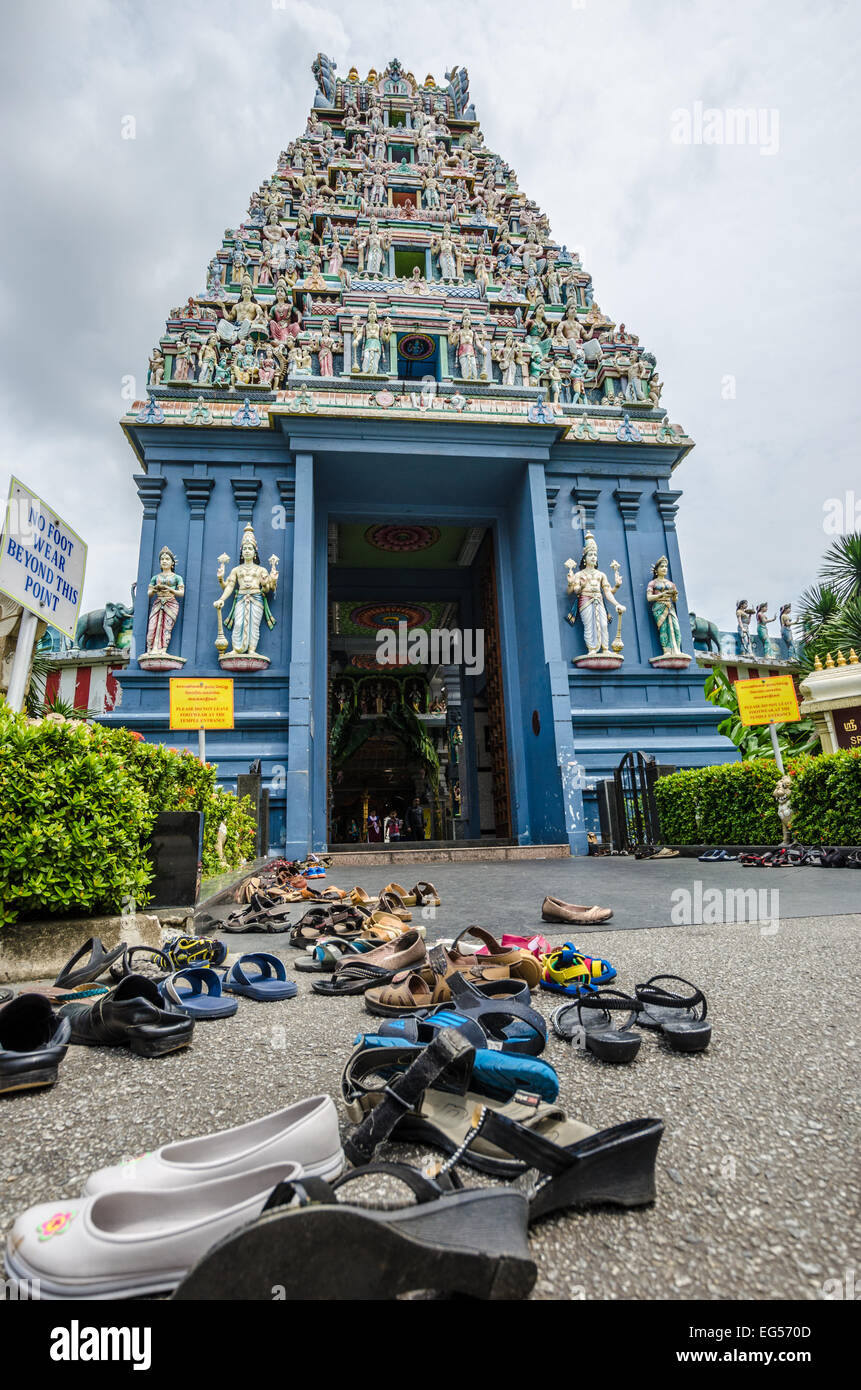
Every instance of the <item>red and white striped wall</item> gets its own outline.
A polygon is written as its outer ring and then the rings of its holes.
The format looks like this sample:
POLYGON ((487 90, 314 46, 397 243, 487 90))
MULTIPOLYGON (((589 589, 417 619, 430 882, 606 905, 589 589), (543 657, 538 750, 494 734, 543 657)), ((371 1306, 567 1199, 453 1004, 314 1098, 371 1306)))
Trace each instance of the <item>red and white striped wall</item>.
POLYGON ((46 703, 57 697, 79 708, 84 708, 95 713, 112 712, 120 703, 121 693, 117 678, 128 666, 128 658, 113 652, 108 656, 103 652, 73 652, 66 654, 58 654, 54 658, 58 667, 47 676, 45 691, 46 703))

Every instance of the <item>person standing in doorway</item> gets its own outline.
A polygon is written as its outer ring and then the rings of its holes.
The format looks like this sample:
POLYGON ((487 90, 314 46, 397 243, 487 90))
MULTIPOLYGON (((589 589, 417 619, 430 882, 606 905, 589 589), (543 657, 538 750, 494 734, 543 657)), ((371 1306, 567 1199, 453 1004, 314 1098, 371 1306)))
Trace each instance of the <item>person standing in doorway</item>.
POLYGON ((410 839, 417 841, 425 839, 425 821, 420 799, 416 797, 407 813, 407 828, 410 839))

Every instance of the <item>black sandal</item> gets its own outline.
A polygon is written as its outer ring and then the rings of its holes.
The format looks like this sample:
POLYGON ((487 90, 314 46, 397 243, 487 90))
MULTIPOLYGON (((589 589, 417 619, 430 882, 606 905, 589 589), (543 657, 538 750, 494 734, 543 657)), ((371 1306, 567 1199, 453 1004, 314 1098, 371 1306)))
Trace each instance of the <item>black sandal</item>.
POLYGON ((658 975, 643 984, 635 985, 636 996, 642 1007, 636 1019, 637 1025, 662 1032, 673 1049, 688 1053, 704 1051, 708 1047, 712 1032, 712 1024, 706 1021, 707 1001, 702 991, 688 981, 671 975, 658 975), (657 981, 673 981, 687 986, 693 993, 687 997, 661 987, 657 981))
POLYGON ((541 1175, 531 1186, 529 1208, 530 1222, 572 1207, 588 1207, 607 1204, 629 1208, 647 1205, 655 1200, 655 1163, 664 1128, 663 1120, 651 1118, 632 1120, 592 1134, 570 1145, 561 1146, 489 1108, 485 1108, 476 1123, 474 1137, 479 1135, 515 1156, 541 1175))
POLYGON ((257 1220, 215 1245, 191 1271, 173 1295, 173 1300, 271 1300, 276 1287, 288 1300, 391 1300, 407 1292, 430 1290, 496 1300, 526 1299, 538 1273, 529 1251, 527 1235, 528 1207, 524 1194, 509 1188, 463 1189, 455 1175, 444 1171, 435 1180, 402 1163, 376 1163, 352 1170, 330 1184, 316 1177, 278 1184, 257 1220), (338 1190, 353 1180, 382 1175, 399 1179, 414 1193, 416 1203, 396 1210, 375 1209, 338 1202, 338 1190))
POLYGON ((152 979, 157 983, 173 973, 175 968, 166 954, 158 948, 139 945, 131 947, 126 947, 120 960, 111 965, 109 973, 112 981, 119 984, 126 975, 142 975, 152 979))
POLYGON ((557 1008, 551 1016, 551 1026, 558 1037, 592 1054, 600 1060, 619 1064, 630 1063, 638 1053, 643 1039, 631 1030, 643 1008, 640 1001, 620 991, 610 990, 582 990, 576 999, 557 1008), (627 1011, 628 1017, 618 1028, 613 1027, 612 1013, 616 1011, 627 1011))
POLYGON ((89 938, 70 959, 59 973, 54 982, 55 986, 72 990, 76 985, 93 982, 108 971, 111 965, 121 957, 126 949, 126 942, 121 942, 109 952, 99 938, 89 938))

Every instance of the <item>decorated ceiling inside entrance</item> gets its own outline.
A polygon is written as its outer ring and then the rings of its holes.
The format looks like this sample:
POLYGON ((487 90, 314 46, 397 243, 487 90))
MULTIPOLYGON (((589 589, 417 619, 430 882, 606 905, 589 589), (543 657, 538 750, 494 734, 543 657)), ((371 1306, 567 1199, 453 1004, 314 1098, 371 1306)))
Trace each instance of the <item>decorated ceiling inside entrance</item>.
POLYGON ((426 522, 383 521, 370 524, 337 523, 334 544, 330 549, 332 563, 345 567, 413 570, 419 568, 453 568, 462 564, 469 528, 461 526, 441 526, 426 522))
POLYGON ((304 130, 281 151, 273 174, 252 193, 244 218, 226 231, 207 268, 204 286, 172 309, 150 357, 147 403, 137 402, 126 424, 273 427, 278 414, 362 417, 386 415, 554 426, 583 442, 691 443, 660 407, 662 388, 654 355, 616 315, 601 308, 580 257, 552 233, 547 216, 519 185, 515 170, 487 144, 471 100, 467 69, 453 67, 440 82, 430 73, 422 81, 396 58, 363 76, 320 53, 312 66, 317 88, 304 130))

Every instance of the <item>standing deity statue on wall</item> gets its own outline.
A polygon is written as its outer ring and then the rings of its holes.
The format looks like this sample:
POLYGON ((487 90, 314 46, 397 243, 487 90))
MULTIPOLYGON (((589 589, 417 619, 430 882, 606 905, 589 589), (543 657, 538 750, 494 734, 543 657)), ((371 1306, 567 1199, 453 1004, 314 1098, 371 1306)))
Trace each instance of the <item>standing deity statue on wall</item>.
POLYGON ((646 590, 646 598, 651 607, 663 655, 668 656, 682 655, 681 632, 675 605, 678 600, 678 591, 674 583, 668 579, 668 561, 666 556, 661 556, 653 567, 652 576, 646 590))
POLYGON ((738 601, 736 609, 738 639, 739 643, 739 655, 752 656, 750 629, 750 623, 755 611, 744 598, 738 601))
MULTIPOLYGON (((227 601, 233 596, 233 603, 229 614, 223 624, 233 635, 232 648, 221 655, 222 662, 235 657, 256 657, 261 625, 264 620, 270 629, 274 627, 275 621, 268 604, 268 595, 274 594, 278 583, 277 556, 270 556, 270 570, 261 565, 253 526, 249 523, 245 526, 240 549, 240 563, 231 570, 225 581, 224 575, 227 556, 220 556, 217 577, 223 591, 221 597, 214 602, 219 621, 219 640, 215 643, 221 652, 220 642, 226 649, 227 643, 222 635, 222 611, 227 601)), ((268 658, 258 658, 260 662, 268 664, 268 658)))
POLYGON ((767 625, 775 621, 774 616, 770 617, 767 616, 767 610, 768 604, 765 602, 758 605, 756 610, 757 630, 757 637, 761 647, 762 655, 766 657, 769 653, 769 637, 767 625))
POLYGON ((372 300, 369 306, 366 322, 360 325, 354 340, 357 347, 360 340, 364 343, 361 361, 361 370, 364 375, 379 375, 382 350, 384 344, 388 342, 391 330, 388 320, 380 326, 376 303, 372 300))
POLYGON ((446 223, 438 238, 434 238, 431 244, 431 250, 438 258, 441 279, 445 282, 453 282, 458 278, 457 271, 457 251, 450 224, 446 223))
POLYGON ((183 578, 175 572, 176 557, 168 547, 164 545, 159 556, 159 573, 152 576, 147 590, 148 596, 153 600, 150 611, 146 639, 146 655, 163 656, 167 653, 180 605, 179 600, 184 596, 185 590, 183 578))
POLYGON ((616 656, 619 661, 622 644, 618 632, 611 651, 609 640, 609 622, 604 600, 611 604, 618 616, 620 629, 622 615, 627 609, 615 599, 615 594, 623 581, 615 560, 611 565, 615 574, 615 583, 611 586, 606 574, 598 569, 598 548, 593 534, 587 531, 579 568, 575 573, 572 560, 566 561, 567 577, 567 595, 576 598, 566 617, 573 627, 579 615, 587 648, 586 658, 616 656))
POLYGON ((797 656, 791 616, 791 603, 786 603, 779 608, 780 635, 787 649, 787 660, 795 660, 797 656))

